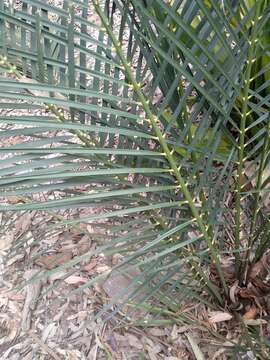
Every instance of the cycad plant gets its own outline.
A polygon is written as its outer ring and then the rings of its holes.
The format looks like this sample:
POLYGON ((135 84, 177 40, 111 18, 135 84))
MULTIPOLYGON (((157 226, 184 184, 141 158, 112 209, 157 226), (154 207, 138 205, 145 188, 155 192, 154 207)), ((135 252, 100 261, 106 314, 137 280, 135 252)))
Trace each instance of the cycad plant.
MULTIPOLYGON (((122 290, 103 311, 108 309, 128 292, 128 302, 142 292, 140 307, 149 308, 149 303, 157 305, 151 309, 172 321, 188 321, 187 317, 174 315, 180 303, 190 299, 201 302, 214 309, 229 309, 245 328, 242 318, 246 304, 260 304, 263 316, 267 314, 264 300, 270 291, 267 275, 269 270, 268 239, 270 228, 266 201, 269 179, 268 171, 270 120, 269 113, 270 91, 270 4, 268 0, 172 0, 78 0, 58 2, 54 6, 52 1, 24 0, 14 5, 2 1, 0 5, 1 109, 16 109, 16 115, 0 114, 2 139, 22 135, 21 142, 0 149, 1 163, 0 195, 8 200, 10 196, 22 197, 22 204, 1 204, 1 212, 41 210, 49 213, 64 209, 90 208, 99 210, 86 217, 63 219, 50 228, 86 223, 106 227, 106 236, 100 238, 97 253, 121 254, 121 260, 114 266, 113 271, 124 271, 131 266, 140 269, 128 288, 122 290), (55 199, 37 201, 38 195, 50 191, 55 199)), ((264 357, 267 338, 259 351, 253 331, 247 343, 256 356, 264 357)), ((63 266, 74 266, 94 253, 72 259, 63 266)), ((237 351, 243 350, 248 329, 239 344, 237 351)), ((108 275, 103 273, 84 287, 108 275)))

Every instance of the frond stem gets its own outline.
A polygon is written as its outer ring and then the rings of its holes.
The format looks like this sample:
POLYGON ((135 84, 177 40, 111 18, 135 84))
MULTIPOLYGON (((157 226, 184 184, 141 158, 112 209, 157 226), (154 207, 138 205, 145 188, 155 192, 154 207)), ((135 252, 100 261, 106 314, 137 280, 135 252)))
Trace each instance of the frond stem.
MULTIPOLYGON (((260 11, 262 0, 255 4, 254 26, 252 27, 252 31, 251 36, 247 59, 247 66, 244 78, 243 99, 241 114, 240 133, 239 140, 238 163, 238 167, 236 177, 236 215, 235 238, 235 250, 239 249, 241 240, 240 238, 241 230, 241 180, 244 168, 244 157, 245 139, 246 125, 248 113, 248 98, 251 79, 251 72, 253 63, 252 61, 255 54, 256 49, 257 31, 258 22, 260 11)), ((239 252, 235 252, 236 271, 239 277, 241 274, 241 260, 239 252)))
POLYGON ((94 0, 93 2, 95 9, 101 20, 102 24, 110 37, 118 55, 123 65, 124 70, 129 81, 137 95, 140 102, 144 110, 146 116, 149 120, 162 148, 174 174, 176 179, 180 186, 186 200, 202 234, 206 241, 211 254, 212 260, 216 267, 223 287, 226 294, 228 294, 228 290, 222 269, 221 270, 220 261, 211 238, 209 236, 208 231, 204 223, 200 214, 195 205, 192 197, 184 180, 179 171, 173 156, 170 151, 165 139, 165 135, 161 131, 159 125, 159 119, 153 114, 147 101, 141 89, 134 76, 130 65, 126 59, 123 51, 110 25, 107 20, 106 16, 102 11, 99 5, 99 0, 94 0))

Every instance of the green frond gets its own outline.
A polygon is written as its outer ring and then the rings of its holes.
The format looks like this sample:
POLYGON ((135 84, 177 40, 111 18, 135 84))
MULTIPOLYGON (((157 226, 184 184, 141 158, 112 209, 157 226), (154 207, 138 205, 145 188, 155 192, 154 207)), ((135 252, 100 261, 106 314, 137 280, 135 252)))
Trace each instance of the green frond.
MULTIPOLYGON (((85 223, 110 229, 108 235, 98 236, 99 248, 90 254, 121 254, 121 261, 112 268, 112 272, 124 271, 132 265, 139 269, 138 275, 103 310, 104 315, 117 303, 115 311, 120 308, 119 301, 123 297, 126 303, 144 293, 140 306, 147 307, 147 301, 155 301, 168 307, 167 315, 170 319, 176 294, 195 299, 211 306, 215 299, 220 305, 228 300, 228 284, 220 262, 224 254, 234 254, 240 283, 253 254, 258 258, 266 248, 266 240, 257 236, 258 217, 267 218, 261 200, 263 194, 268 192, 269 177, 264 174, 269 165, 269 107, 270 103, 269 30, 269 1, 178 1, 149 0, 63 1, 63 6, 53 6, 50 1, 24 0, 22 5, 15 8, 0 3, 0 107, 4 110, 0 117, 1 138, 4 144, 0 149, 0 195, 6 199, 0 206, 0 211, 37 211, 60 214, 59 210, 90 208, 98 211, 81 217, 59 218, 45 230, 52 232, 61 227, 85 223), (246 201, 252 202, 249 240, 244 239, 242 217, 246 201), (259 162, 249 183, 255 182, 254 188, 246 190, 242 180, 248 162, 259 162), (225 200, 229 193, 233 198, 234 218, 226 216, 232 212, 225 200), (20 196, 23 200, 17 204, 8 203, 11 196, 20 196), (214 279, 209 272, 209 265, 214 267, 219 279, 214 279), (40 195, 50 191, 54 194, 54 198, 46 199, 40 195), (202 289, 212 296, 207 298, 202 289), (94 17, 88 17, 88 9, 94 17)), ((86 258, 80 256, 52 271, 71 268, 86 258)), ((80 291, 107 276, 102 274, 75 290, 80 291)), ((200 351, 190 337, 191 346, 200 358, 200 351)))

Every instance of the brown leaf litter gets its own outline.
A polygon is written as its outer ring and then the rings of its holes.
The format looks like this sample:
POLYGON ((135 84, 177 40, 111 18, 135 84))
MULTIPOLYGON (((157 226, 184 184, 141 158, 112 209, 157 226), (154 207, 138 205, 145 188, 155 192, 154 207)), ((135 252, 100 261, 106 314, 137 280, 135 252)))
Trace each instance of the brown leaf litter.
MULTIPOLYGON (((223 327, 226 322, 228 327, 227 332, 231 327, 234 327, 234 334, 238 328, 239 335, 241 332, 239 325, 239 315, 246 325, 259 327, 261 335, 268 337, 270 334, 270 327, 267 319, 269 318, 270 310, 269 296, 270 294, 270 250, 267 250, 259 260, 250 264, 247 272, 245 284, 240 286, 236 276, 235 262, 233 257, 221 258, 221 266, 226 279, 230 285, 229 292, 229 298, 226 299, 226 305, 229 312, 213 313, 208 322, 215 326, 220 322, 223 327)), ((215 269, 211 266, 211 276, 216 282, 217 276, 215 269)))
MULTIPOLYGON (((146 358, 157 360, 169 360, 180 356, 185 360, 191 360, 192 351, 183 333, 175 328, 176 336, 172 337, 172 327, 158 328, 154 327, 143 330, 123 326, 119 327, 124 322, 125 314, 119 315, 105 324, 99 321, 90 322, 91 316, 112 297, 116 295, 115 286, 107 287, 117 280, 117 291, 121 291, 126 287, 131 277, 138 275, 138 270, 133 269, 125 279, 108 277, 108 281, 103 284, 102 293, 91 288, 85 288, 81 292, 70 295, 71 291, 86 283, 91 277, 109 270, 104 257, 95 256, 77 265, 70 274, 70 269, 61 270, 59 274, 54 272, 40 280, 31 281, 32 276, 39 276, 48 271, 54 271, 57 267, 79 255, 84 254, 95 245, 93 239, 89 239, 88 244, 84 233, 76 229, 66 233, 65 230, 52 234, 52 238, 40 236, 40 232, 54 221, 54 217, 47 217, 44 224, 44 215, 39 212, 29 212, 27 216, 10 218, 13 224, 10 230, 13 234, 13 242, 9 244, 12 248, 13 244, 17 242, 17 237, 22 237, 30 233, 34 241, 23 258, 17 258, 17 254, 12 256, 13 261, 9 261, 9 265, 5 270, 5 280, 1 283, 0 294, 0 346, 1 360, 22 360, 51 359, 60 360, 107 359, 107 353, 111 354, 112 358, 121 360, 130 359, 138 359, 139 354, 145 354, 146 358), (19 292, 15 291, 15 287, 21 285, 23 281, 27 281, 26 285, 19 292), (81 249, 77 252, 78 244, 81 249)), ((119 260, 118 256, 113 258, 113 263, 119 260)))
POLYGON ((68 252, 60 252, 55 254, 49 255, 45 255, 38 258, 35 262, 36 264, 41 266, 45 268, 50 270, 55 268, 60 265, 63 264, 72 259, 72 252, 70 251, 66 251, 68 252))

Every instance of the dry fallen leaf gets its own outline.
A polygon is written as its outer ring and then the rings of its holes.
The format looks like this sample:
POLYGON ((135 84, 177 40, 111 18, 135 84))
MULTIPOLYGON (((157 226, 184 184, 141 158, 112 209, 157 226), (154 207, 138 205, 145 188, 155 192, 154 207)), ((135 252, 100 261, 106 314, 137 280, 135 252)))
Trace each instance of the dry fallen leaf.
POLYGON ((88 272, 95 268, 97 266, 98 262, 99 261, 95 258, 93 258, 89 263, 84 266, 83 265, 82 271, 84 271, 88 272))
POLYGON ((75 275, 72 275, 70 276, 65 279, 64 278, 65 283, 72 285, 72 284, 85 283, 89 280, 87 278, 75 275))
POLYGON ((12 342, 12 339, 13 341, 20 330, 20 327, 18 322, 17 319, 3 318, 0 317, 0 345, 5 343, 12 342))
POLYGON ((267 276, 269 268, 270 256, 270 252, 268 251, 261 257, 259 261, 252 265, 248 275, 248 280, 253 281, 257 278, 259 278, 263 279, 267 276))
POLYGON ((232 286, 230 288, 229 293, 230 299, 234 305, 237 302, 236 297, 238 295, 239 289, 239 282, 237 279, 232 286))
POLYGON ((68 251, 69 252, 63 252, 55 254, 42 256, 35 261, 36 264, 46 268, 50 270, 72 259, 72 253, 68 251))
POLYGON ((11 245, 14 240, 14 234, 10 232, 6 234, 0 238, 0 251, 4 251, 9 249, 11 245))
POLYGON ((8 199, 7 198, 9 204, 12 204, 25 203, 24 198, 19 196, 9 196, 8 199))
POLYGON ((86 253, 90 250, 91 245, 91 241, 89 240, 88 236, 83 236, 81 240, 78 243, 76 249, 76 254, 80 256, 86 253))
POLYGON ((27 212, 18 218, 18 219, 15 223, 16 235, 20 233, 25 233, 30 227, 32 223, 32 218, 34 215, 35 214, 31 212, 27 212))
POLYGON ((243 319, 246 320, 250 320, 255 319, 256 315, 258 314, 258 310, 256 306, 252 305, 254 306, 251 306, 249 310, 243 315, 243 319))
POLYGON ((125 335, 131 347, 133 347, 140 350, 141 349, 143 348, 143 344, 142 343, 135 335, 131 334, 127 334, 125 335))
POLYGON ((15 263, 20 261, 24 259, 25 255, 25 254, 20 253, 16 255, 6 262, 6 265, 7 267, 10 266, 15 263))
POLYGON ((263 325, 268 323, 266 320, 262 319, 250 319, 248 320, 244 320, 244 322, 246 325, 257 326, 263 325))
POLYGON ((242 298, 247 298, 251 299, 264 297, 270 294, 270 283, 269 279, 270 269, 270 250, 264 253, 260 260, 253 264, 250 269, 247 275, 247 287, 240 289, 239 293, 242 298))
POLYGON ((23 301, 25 297, 22 293, 18 293, 10 291, 5 294, 8 299, 11 300, 19 301, 23 301))
POLYGON ((216 323, 227 321, 231 320, 233 316, 226 312, 217 311, 213 312, 210 312, 210 316, 211 315, 209 319, 209 323, 213 324, 216 323))
POLYGON ((150 328, 149 330, 149 334, 151 334, 153 336, 159 337, 164 336, 166 335, 166 331, 165 329, 157 328, 150 328))

